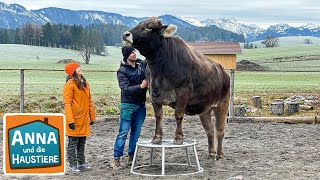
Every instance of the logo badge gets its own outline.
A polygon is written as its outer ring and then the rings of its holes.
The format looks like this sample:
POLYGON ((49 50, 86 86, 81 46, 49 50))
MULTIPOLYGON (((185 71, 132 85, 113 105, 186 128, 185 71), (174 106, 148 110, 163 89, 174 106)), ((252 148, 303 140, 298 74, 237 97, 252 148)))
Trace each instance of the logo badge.
POLYGON ((65 174, 65 139, 64 141, 65 133, 65 116, 62 114, 56 114, 41 113, 37 114, 4 114, 3 132, 4 166, 3 164, 5 174, 59 174, 65 174))

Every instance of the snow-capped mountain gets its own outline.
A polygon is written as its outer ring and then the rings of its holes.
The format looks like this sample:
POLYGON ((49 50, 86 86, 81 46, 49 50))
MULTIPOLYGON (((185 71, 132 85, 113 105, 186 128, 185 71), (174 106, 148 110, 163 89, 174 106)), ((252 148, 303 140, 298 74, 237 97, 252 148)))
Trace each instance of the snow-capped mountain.
POLYGON ((267 31, 270 30, 274 31, 275 33, 284 34, 289 30, 291 30, 295 28, 290 26, 291 25, 285 24, 275 24, 277 25, 273 25, 268 28, 267 31))
POLYGON ((306 23, 308 24, 304 24, 299 27, 301 29, 309 29, 313 32, 318 31, 320 29, 320 25, 318 24, 319 25, 312 23, 306 23))
POLYGON ((287 24, 277 24, 271 26, 258 36, 256 38, 257 40, 261 40, 270 35, 275 37, 294 36, 314 36, 319 37, 320 35, 320 28, 315 28, 315 27, 312 29, 300 27, 293 27, 287 24))
POLYGON ((178 17, 181 19, 189 23, 190 24, 194 25, 195 26, 202 27, 206 25, 204 24, 200 21, 196 19, 188 17, 178 17))
POLYGON ((44 19, 48 22, 58 24, 58 23, 65 24, 77 24, 81 25, 98 24, 117 24, 126 25, 131 27, 134 26, 139 22, 143 20, 143 18, 128 17, 120 15, 121 14, 110 13, 99 11, 89 11, 81 10, 77 11, 66 9, 51 7, 49 8, 45 8, 37 10, 32 10, 32 12, 38 15, 44 19))
POLYGON ((14 28, 19 27, 24 24, 28 22, 31 22, 37 24, 42 24, 46 22, 47 21, 38 15, 28 10, 22 6, 17 4, 11 4, 9 5, 5 3, 0 2, 0 28, 14 28))
MULTIPOLYGON (((53 7, 34 10, 29 11, 25 8, 17 4, 8 4, 0 2, 0 28, 15 28, 19 27, 27 22, 31 22, 37 24, 53 23, 70 24, 86 25, 93 24, 120 24, 132 27, 136 25, 140 22, 146 19, 148 17, 140 18, 124 16, 118 14, 99 11, 83 10, 78 11, 53 7)), ((171 15, 163 15, 159 17, 164 23, 169 24, 174 24, 181 28, 190 27, 195 26, 183 20, 171 15)))
POLYGON ((232 18, 220 18, 218 19, 208 19, 201 22, 206 26, 215 25, 220 28, 230 31, 235 33, 242 34, 246 37, 244 38, 252 38, 256 37, 264 31, 265 30, 253 24, 247 24, 243 23, 236 19, 232 18))
MULTIPOLYGON (((99 11, 79 10, 80 11, 52 7, 29 11, 29 10, 18 4, 8 4, 0 2, 0 28, 15 28, 20 27, 28 22, 38 24, 53 23, 86 25, 93 24, 120 24, 132 27, 136 25, 141 21, 145 20, 148 17, 140 18, 125 16, 118 14, 99 11)), ((164 24, 175 24, 178 28, 195 27, 201 27, 214 25, 219 28, 239 34, 243 34, 247 41, 253 41, 265 39, 269 34, 276 37, 289 36, 315 36, 320 37, 320 25, 314 24, 306 24, 299 27, 293 27, 287 24, 279 24, 273 25, 266 29, 261 28, 253 24, 248 24, 241 22, 237 19, 229 18, 209 19, 202 21, 187 17, 178 17, 170 15, 163 15, 158 17, 161 18, 164 24)))
POLYGON ((246 24, 235 19, 231 18, 221 18, 217 19, 209 19, 201 22, 204 26, 215 25, 223 29, 240 34, 243 34, 247 41, 255 41, 264 39, 268 36, 280 37, 287 36, 315 36, 319 37, 320 35, 320 25, 313 24, 309 24, 303 25, 299 27, 293 27, 287 24, 277 24, 273 25, 266 29, 261 28, 253 24, 246 24))

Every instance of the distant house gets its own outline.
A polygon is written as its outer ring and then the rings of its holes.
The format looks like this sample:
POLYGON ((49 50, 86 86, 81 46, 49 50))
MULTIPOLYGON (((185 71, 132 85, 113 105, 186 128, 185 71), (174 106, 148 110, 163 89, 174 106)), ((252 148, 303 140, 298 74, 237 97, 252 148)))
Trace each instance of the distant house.
POLYGON ((212 60, 219 63, 227 70, 235 70, 236 68, 236 55, 242 53, 239 42, 187 42, 188 45, 193 47, 194 49, 208 57, 212 60))

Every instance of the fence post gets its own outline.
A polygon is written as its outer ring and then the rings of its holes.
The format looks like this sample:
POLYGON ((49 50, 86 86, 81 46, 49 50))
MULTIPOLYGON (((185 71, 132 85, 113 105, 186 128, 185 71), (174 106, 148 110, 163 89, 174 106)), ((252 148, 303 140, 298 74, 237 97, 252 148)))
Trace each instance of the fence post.
POLYGON ((20 69, 20 113, 23 113, 24 111, 24 69, 20 69))
POLYGON ((231 119, 234 118, 234 102, 233 104, 234 98, 234 70, 231 70, 230 75, 230 94, 229 109, 229 116, 231 119))

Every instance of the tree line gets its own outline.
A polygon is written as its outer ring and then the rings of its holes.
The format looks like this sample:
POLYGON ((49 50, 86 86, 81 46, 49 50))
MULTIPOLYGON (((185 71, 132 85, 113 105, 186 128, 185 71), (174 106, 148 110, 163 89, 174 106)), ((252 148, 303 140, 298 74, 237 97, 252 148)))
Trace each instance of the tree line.
POLYGON ((89 63, 92 54, 103 55, 107 55, 107 49, 105 49, 105 45, 115 45, 121 43, 121 36, 123 32, 129 29, 129 27, 122 25, 105 24, 103 25, 91 25, 84 27, 80 25, 75 25, 53 24, 47 23, 43 25, 38 25, 31 23, 27 23, 20 28, 12 29, 0 29, 0 44, 21 44, 35 46, 55 47, 62 48, 70 49, 79 51, 79 54, 82 56, 86 63, 89 63))
POLYGON ((87 34, 89 32, 94 32, 95 35, 100 36, 102 40, 105 45, 113 46, 116 44, 121 42, 121 36, 123 32, 128 30, 130 27, 123 25, 106 24, 96 25, 91 25, 84 27, 80 25, 75 25, 53 24, 47 23, 43 25, 38 25, 31 23, 27 23, 20 28, 12 29, 8 29, 0 28, 0 44, 21 44, 38 46, 57 47, 63 47, 70 46, 73 50, 78 46, 83 35, 87 34))

